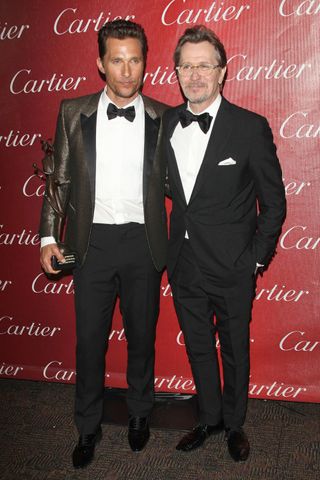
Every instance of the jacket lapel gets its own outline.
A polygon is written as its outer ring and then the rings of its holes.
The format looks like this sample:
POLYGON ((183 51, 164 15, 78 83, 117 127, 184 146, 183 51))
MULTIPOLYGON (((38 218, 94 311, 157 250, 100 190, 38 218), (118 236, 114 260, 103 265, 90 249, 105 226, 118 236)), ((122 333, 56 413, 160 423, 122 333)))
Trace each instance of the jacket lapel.
POLYGON ((84 107, 80 116, 84 153, 84 159, 87 167, 90 183, 90 193, 92 204, 93 206, 95 203, 95 185, 96 163, 96 132, 97 110, 99 100, 101 93, 100 91, 96 94, 92 95, 89 101, 84 107))
MULTIPOLYGON (((181 109, 175 111, 175 115, 172 117, 168 126, 168 155, 169 175, 173 177, 173 181, 176 183, 177 189, 184 204, 187 204, 185 196, 177 163, 174 151, 171 144, 171 138, 176 127, 179 122, 179 111, 187 108, 185 103, 181 109)), ((170 177, 169 179, 169 185, 170 183, 170 177)))
POLYGON ((229 110, 229 103, 223 98, 215 120, 203 160, 196 179, 189 203, 191 203, 199 192, 202 184, 206 177, 206 166, 215 158, 219 156, 220 152, 228 141, 232 130, 232 116, 229 110))
POLYGON ((148 181, 151 173, 158 139, 158 135, 160 127, 160 119, 154 109, 150 100, 142 95, 145 109, 145 133, 144 152, 143 175, 143 201, 145 205, 147 194, 147 187, 149 183, 148 181))

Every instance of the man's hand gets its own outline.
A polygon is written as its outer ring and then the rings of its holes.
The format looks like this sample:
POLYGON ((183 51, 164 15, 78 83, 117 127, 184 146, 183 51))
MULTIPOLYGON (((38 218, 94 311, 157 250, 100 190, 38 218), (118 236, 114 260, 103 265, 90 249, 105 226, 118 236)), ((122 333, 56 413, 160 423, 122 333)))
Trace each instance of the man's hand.
POLYGON ((55 274, 59 273, 62 270, 55 270, 52 268, 51 261, 52 256, 56 256, 58 261, 63 262, 64 262, 64 257, 58 247, 56 243, 52 243, 45 246, 41 248, 40 253, 40 263, 43 269, 46 273, 55 274))

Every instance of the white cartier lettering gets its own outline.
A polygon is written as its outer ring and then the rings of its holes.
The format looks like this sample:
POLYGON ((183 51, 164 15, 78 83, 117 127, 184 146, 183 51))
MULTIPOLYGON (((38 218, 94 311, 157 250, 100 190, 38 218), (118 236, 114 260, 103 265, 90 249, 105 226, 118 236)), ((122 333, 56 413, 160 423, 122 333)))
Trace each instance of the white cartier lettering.
POLYGON ((168 378, 164 378, 156 377, 155 380, 154 384, 156 389, 164 388, 168 390, 176 390, 191 391, 195 391, 195 387, 192 379, 188 378, 185 378, 181 376, 173 375, 173 376, 168 378))
POLYGON ((315 250, 320 244, 320 237, 305 236, 301 236, 302 232, 307 231, 307 226, 297 225, 291 227, 282 235, 280 239, 279 244, 283 249, 287 250, 296 248, 298 251, 303 249, 308 250, 315 250))
POLYGON ((21 367, 14 365, 9 365, 3 362, 0 367, 0 375, 11 376, 16 376, 19 372, 23 371, 23 367, 21 367))
POLYGON ((121 341, 126 341, 126 339, 124 329, 120 329, 122 330, 112 330, 109 335, 109 340, 116 339, 114 340, 121 341))
POLYGON ((61 369, 62 362, 55 360, 51 361, 45 366, 43 370, 43 377, 49 380, 65 381, 69 381, 73 380, 76 374, 75 370, 71 369, 61 369))
MULTIPOLYGON (((176 343, 180 346, 185 346, 184 336, 183 335, 182 331, 181 331, 177 334, 176 339, 176 343)), ((216 348, 220 348, 220 342, 218 336, 216 338, 215 344, 216 348)), ((252 343, 254 343, 254 339, 251 338, 250 341, 252 343)))
POLYGON ((176 75, 174 71, 170 71, 168 66, 167 66, 163 68, 160 64, 154 72, 146 72, 144 78, 144 84, 145 84, 147 80, 151 85, 163 85, 167 84, 172 85, 178 82, 177 76, 176 75))
MULTIPOLYGON (((111 16, 111 11, 106 14, 102 12, 95 18, 82 19, 80 18, 74 18, 78 8, 66 8, 60 12, 56 19, 54 23, 53 30, 56 35, 73 34, 80 33, 84 33, 91 29, 97 32, 103 25, 109 21, 124 18, 120 16, 111 16)), ((135 15, 128 15, 123 19, 128 20, 133 20, 135 17, 135 15)))
POLYGON ((10 280, 0 280, 0 292, 5 290, 8 289, 9 286, 13 284, 14 283, 10 280))
POLYGON ((287 196, 295 195, 299 195, 305 188, 311 186, 311 182, 307 182, 295 180, 288 181, 288 183, 286 183, 286 179, 284 177, 283 180, 285 188, 285 192, 287 196))
POLYGON ((278 301, 291 302, 298 302, 302 296, 310 294, 308 290, 293 290, 295 289, 285 290, 287 286, 283 285, 280 287, 276 284, 270 289, 262 288, 256 295, 256 300, 262 299, 269 301, 275 301, 280 302, 278 301))
POLYGON ((31 27, 27 24, 23 25, 15 25, 9 26, 7 22, 5 22, 2 26, 0 23, 0 40, 11 40, 17 38, 21 38, 22 34, 28 29, 31 27))
POLYGON ((23 325, 13 324, 13 317, 8 316, 4 316, 0 318, 0 335, 16 335, 20 336, 25 335, 39 337, 39 336, 43 337, 54 336, 57 332, 61 331, 61 327, 56 327, 44 326, 40 323, 33 322, 28 325, 23 325))
POLYGON ((62 74, 53 73, 49 79, 44 79, 40 80, 34 79, 28 79, 31 73, 31 69, 20 69, 12 78, 10 84, 10 92, 15 95, 23 93, 27 94, 31 93, 32 94, 39 93, 43 91, 62 91, 76 90, 81 82, 86 81, 86 76, 70 77, 66 77, 62 74))
POLYGON ((297 64, 287 64, 285 60, 281 60, 273 59, 271 63, 266 65, 253 65, 247 62, 248 55, 244 54, 235 54, 229 58, 228 63, 229 68, 227 82, 234 81, 232 80, 243 81, 256 80, 261 77, 267 80, 274 79, 284 79, 299 78, 307 68, 311 68, 311 64, 307 63, 297 64), (236 73, 232 73, 234 70, 236 73))
POLYGON ((166 286, 161 286, 161 290, 164 292, 162 292, 162 296, 167 297, 167 296, 171 296, 172 298, 172 293, 170 284, 168 282, 166 286))
MULTIPOLYGON (((256 300, 263 298, 268 301, 298 302, 303 295, 309 295, 309 290, 297 290, 291 289, 287 290, 285 285, 280 286, 276 283, 271 289, 262 288, 261 290, 257 290, 256 300)), ((162 286, 161 288, 163 292, 161 296, 172 296, 172 295, 169 283, 166 287, 162 286)), ((179 345, 184 345, 184 341, 183 336, 181 332, 177 334, 176 340, 179 345)), ((218 342, 216 346, 219 346, 218 342)))
POLYGON ((301 1, 293 0, 281 0, 279 10, 280 15, 284 17, 288 17, 294 15, 298 16, 309 15, 316 15, 320 13, 320 0, 305 0, 301 1))
POLYGON ((185 346, 185 342, 184 337, 182 331, 181 331, 177 334, 176 341, 179 346, 185 346))
POLYGON ((22 189, 23 195, 27 197, 34 197, 32 196, 40 197, 44 195, 45 189, 45 183, 43 182, 39 185, 40 181, 38 176, 34 174, 30 176, 29 176, 25 182, 22 189))
MULTIPOLYGON (((176 341, 179 346, 185 346, 185 342, 184 337, 182 331, 181 331, 177 334, 176 341)), ((218 337, 216 337, 216 339, 215 344, 216 348, 220 348, 220 343, 218 337)))
MULTIPOLYGON (((17 234, 18 233, 8 233, 4 232, 0 233, 0 245, 11 245, 15 244, 20 245, 39 245, 40 243, 40 239, 38 234, 33 235, 32 231, 30 230, 27 232, 24 228, 21 233, 17 234)), ((0 229, 1 229, 5 226, 4 225, 0 225, 0 229)))
POLYGON ((299 352, 301 351, 306 352, 311 352, 320 347, 320 341, 315 341, 307 340, 300 338, 305 335, 305 331, 294 330, 285 335, 281 340, 279 344, 281 350, 286 351, 291 351, 293 350, 299 352))
POLYGON ((37 294, 42 294, 40 293, 49 294, 59 294, 63 293, 68 295, 70 294, 74 294, 73 279, 72 279, 67 283, 61 283, 56 281, 50 282, 44 273, 39 273, 35 278, 32 283, 32 291, 37 294))
POLYGON ((305 120, 308 116, 308 112, 302 111, 298 111, 291 114, 282 124, 280 129, 280 133, 281 137, 286 139, 291 138, 315 138, 320 136, 320 124, 316 125, 313 123, 306 123, 305 120))
POLYGON ((261 385, 250 383, 249 386, 249 394, 253 396, 273 397, 294 398, 298 397, 302 392, 306 392, 308 390, 304 387, 298 387, 289 385, 289 386, 281 382, 274 381, 271 385, 261 385))
POLYGON ((35 142, 37 140, 42 137, 40 133, 29 134, 27 133, 22 133, 18 130, 19 131, 10 130, 8 134, 6 135, 0 135, 0 144, 4 145, 6 147, 19 147, 32 146, 35 142))
POLYGON ((166 26, 176 24, 180 25, 185 24, 206 23, 224 21, 238 20, 244 12, 250 9, 250 4, 244 4, 239 6, 231 5, 225 5, 226 2, 222 1, 213 1, 210 6, 205 8, 191 8, 181 9, 190 0, 171 0, 163 10, 161 18, 162 23, 166 26))

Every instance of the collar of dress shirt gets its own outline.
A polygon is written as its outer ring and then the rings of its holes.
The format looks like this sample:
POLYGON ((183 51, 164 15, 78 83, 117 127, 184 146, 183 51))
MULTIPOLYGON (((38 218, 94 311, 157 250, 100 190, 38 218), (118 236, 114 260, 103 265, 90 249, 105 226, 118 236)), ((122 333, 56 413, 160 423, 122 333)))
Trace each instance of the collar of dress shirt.
POLYGON ((207 112, 215 119, 216 116, 222 100, 222 95, 221 97, 220 92, 218 95, 212 103, 207 108, 200 112, 194 113, 196 112, 193 112, 190 106, 189 102, 188 101, 187 110, 188 110, 194 114, 197 115, 207 112))
POLYGON ((106 86, 102 93, 101 99, 102 105, 103 110, 107 111, 107 110, 109 103, 113 103, 115 105, 119 108, 126 108, 134 105, 137 115, 139 111, 140 112, 143 107, 143 101, 141 95, 139 94, 134 98, 135 99, 123 107, 121 107, 109 98, 107 93, 107 89, 106 86))

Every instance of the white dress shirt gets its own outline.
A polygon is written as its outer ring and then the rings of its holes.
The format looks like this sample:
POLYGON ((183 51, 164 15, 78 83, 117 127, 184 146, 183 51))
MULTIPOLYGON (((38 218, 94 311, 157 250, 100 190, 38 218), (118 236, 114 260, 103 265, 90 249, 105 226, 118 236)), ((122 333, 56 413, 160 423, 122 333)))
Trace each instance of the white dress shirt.
POLYGON ((143 100, 139 94, 126 108, 134 105, 136 114, 134 121, 130 122, 122 116, 109 120, 106 113, 110 100, 105 92, 103 92, 98 105, 97 116, 96 143, 96 176, 95 205, 93 223, 120 224, 131 222, 144 223, 143 198, 143 172, 145 117, 143 100))
MULTIPOLYGON (((197 115, 207 112, 211 115, 212 119, 208 132, 204 133, 197 122, 192 122, 188 127, 182 128, 180 121, 177 125, 171 139, 171 144, 174 151, 184 192, 187 203, 189 202, 205 153, 215 120, 222 98, 220 94, 218 95, 211 105, 197 115)), ((188 102, 188 109, 193 113, 190 107, 188 102)))
MULTIPOLYGON (((96 131, 96 175, 95 202, 93 223, 114 224, 122 224, 132 222, 144 224, 143 195, 143 172, 145 125, 145 112, 142 98, 139 94, 132 102, 124 107, 134 106, 136 114, 134 121, 130 122, 122 116, 109 120, 107 116, 107 109, 110 101, 105 89, 101 95, 98 105, 96 131)), ((41 238, 41 247, 54 242, 57 240, 50 236, 41 238)))

